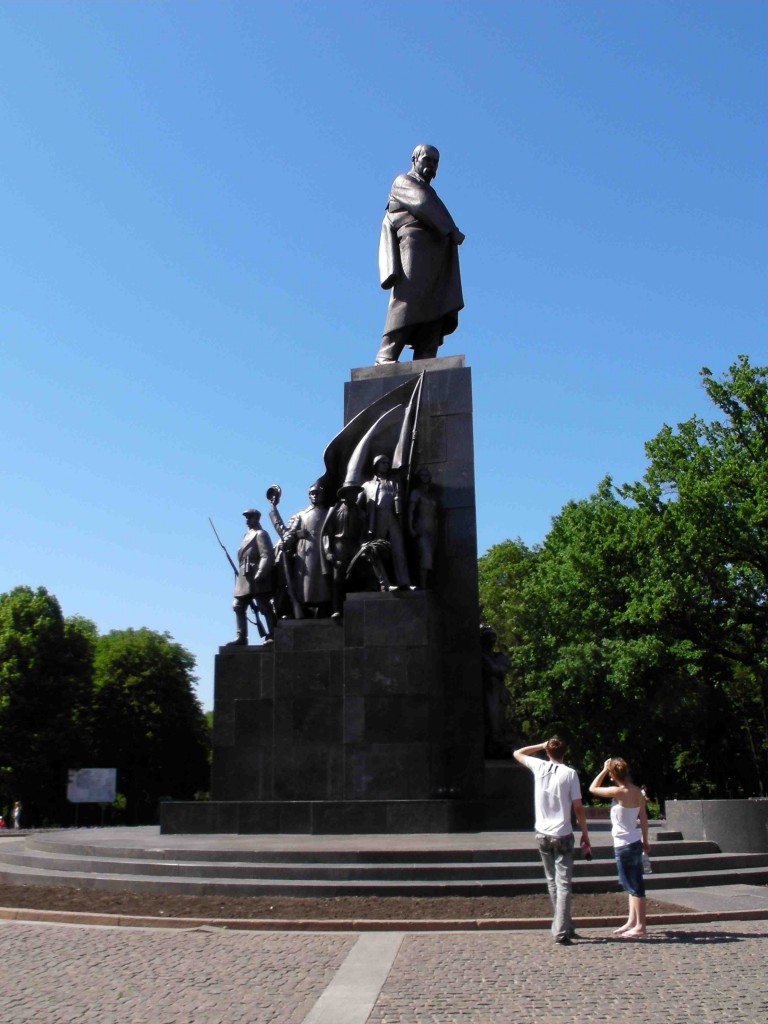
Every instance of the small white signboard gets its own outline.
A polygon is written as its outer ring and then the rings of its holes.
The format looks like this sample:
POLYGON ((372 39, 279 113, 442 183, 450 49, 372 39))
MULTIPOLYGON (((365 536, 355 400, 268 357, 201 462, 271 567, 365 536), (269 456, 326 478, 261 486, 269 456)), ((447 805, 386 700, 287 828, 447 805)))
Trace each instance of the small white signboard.
POLYGON ((69 770, 68 774, 67 797, 68 801, 74 803, 111 803, 115 800, 116 788, 116 768, 85 768, 77 770, 69 770))

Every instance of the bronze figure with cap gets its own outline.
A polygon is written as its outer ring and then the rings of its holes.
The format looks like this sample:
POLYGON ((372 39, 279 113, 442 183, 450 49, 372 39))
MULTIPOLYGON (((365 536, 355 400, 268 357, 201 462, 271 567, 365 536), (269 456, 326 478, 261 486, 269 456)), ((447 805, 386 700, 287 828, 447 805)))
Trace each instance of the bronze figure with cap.
POLYGON ((239 567, 235 583, 233 605, 238 633, 229 646, 244 645, 248 643, 248 627, 247 610, 252 602, 263 616, 267 624, 265 643, 272 640, 275 618, 270 599, 272 591, 272 572, 274 561, 273 547, 268 535, 261 525, 261 512, 251 507, 243 512, 247 529, 238 549, 238 561, 239 567))

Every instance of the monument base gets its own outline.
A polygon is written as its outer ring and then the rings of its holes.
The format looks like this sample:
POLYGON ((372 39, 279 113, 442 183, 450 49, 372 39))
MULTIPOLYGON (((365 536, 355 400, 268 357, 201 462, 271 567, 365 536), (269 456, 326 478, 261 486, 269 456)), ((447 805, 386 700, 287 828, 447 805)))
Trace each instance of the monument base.
POLYGON ((446 833, 472 830, 477 827, 478 806, 476 802, 451 800, 367 800, 363 801, 235 801, 169 802, 161 805, 161 834, 306 834, 325 835, 446 833))
POLYGON ((513 760, 494 760, 487 759, 485 763, 484 780, 484 798, 475 810, 475 818, 480 820, 482 829, 486 831, 495 831, 509 829, 533 828, 534 818, 533 777, 530 771, 513 760))

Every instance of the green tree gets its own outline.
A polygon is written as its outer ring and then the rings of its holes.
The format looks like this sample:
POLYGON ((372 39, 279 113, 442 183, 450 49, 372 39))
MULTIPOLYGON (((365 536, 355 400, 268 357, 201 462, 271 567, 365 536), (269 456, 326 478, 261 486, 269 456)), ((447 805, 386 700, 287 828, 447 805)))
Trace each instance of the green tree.
POLYGON ((692 759, 689 751, 679 749, 676 768, 693 780, 713 763, 729 764, 730 778, 717 780, 724 792, 766 794, 768 779, 768 367, 754 367, 741 355, 719 382, 706 367, 701 373, 705 390, 721 415, 713 423, 694 417, 672 429, 667 426, 645 447, 650 464, 642 482, 620 489, 644 514, 650 557, 643 590, 633 609, 639 620, 660 622, 669 638, 690 644, 698 653, 698 671, 707 688, 719 721, 709 721, 702 749, 692 759))
POLYGON ((44 589, 21 586, 0 596, 0 760, 2 766, 2 806, 20 798, 23 805, 25 822, 36 824, 67 821, 66 788, 67 770, 75 766, 87 742, 87 710, 91 697, 91 659, 95 627, 85 619, 65 620, 57 600, 44 589))
POLYGON ((208 789, 208 764, 209 732, 206 718, 194 692, 194 656, 165 633, 161 634, 144 628, 113 631, 99 638, 96 645, 94 664, 94 767, 117 767, 119 791, 126 796, 126 818, 131 823, 156 821, 160 798, 191 799, 195 793, 208 789))
MULTIPOLYGON (((580 760, 595 761, 620 742, 625 749, 630 735, 626 705, 631 705, 643 683, 643 676, 658 653, 624 624, 623 614, 636 569, 636 551, 632 541, 632 511, 619 501, 608 478, 588 500, 568 503, 557 517, 543 545, 533 555, 524 553, 519 546, 494 551, 495 556, 507 555, 508 574, 498 564, 492 573, 502 582, 506 576, 517 589, 514 599, 496 600, 502 616, 512 617, 498 634, 506 639, 512 664, 511 685, 515 715, 524 734, 565 734, 580 760)), ((488 566, 484 564, 479 575, 485 580, 488 566)))
POLYGON ((509 648, 514 715, 528 736, 560 731, 569 737, 587 772, 595 769, 607 753, 623 752, 659 796, 743 795, 764 792, 768 754, 766 707, 768 504, 768 369, 752 367, 742 356, 720 383, 703 370, 704 387, 722 415, 714 424, 695 418, 663 431, 646 446, 649 466, 643 482, 615 489, 608 477, 589 499, 565 505, 541 547, 530 553, 519 541, 496 546, 479 562, 483 611, 509 648))
POLYGON ((534 568, 537 553, 537 549, 530 549, 518 538, 492 546, 479 561, 479 591, 482 621, 494 629, 502 646, 508 649, 519 644, 522 639, 520 632, 525 609, 522 599, 523 584, 534 568))

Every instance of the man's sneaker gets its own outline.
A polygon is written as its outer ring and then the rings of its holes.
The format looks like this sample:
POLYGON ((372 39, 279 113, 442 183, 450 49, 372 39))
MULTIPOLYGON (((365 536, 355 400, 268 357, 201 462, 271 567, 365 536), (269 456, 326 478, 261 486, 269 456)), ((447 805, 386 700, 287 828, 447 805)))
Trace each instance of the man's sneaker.
POLYGON ((557 944, 568 946, 572 944, 572 940, 569 935, 565 935, 554 939, 557 944))

